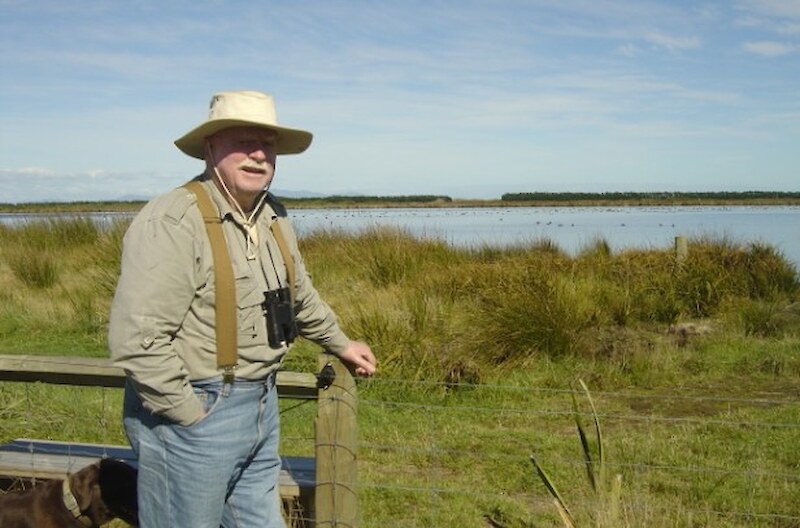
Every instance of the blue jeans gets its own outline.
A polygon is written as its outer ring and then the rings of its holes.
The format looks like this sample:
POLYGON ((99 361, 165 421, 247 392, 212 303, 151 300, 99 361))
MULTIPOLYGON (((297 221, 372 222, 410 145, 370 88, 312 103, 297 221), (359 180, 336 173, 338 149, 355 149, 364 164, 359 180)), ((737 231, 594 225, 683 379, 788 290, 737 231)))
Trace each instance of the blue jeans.
POLYGON ((187 427, 152 414, 144 408, 130 383, 126 385, 124 402, 123 423, 131 445, 138 458, 139 472, 138 482, 139 526, 143 528, 242 528, 246 527, 285 528, 278 485, 281 460, 278 453, 279 435, 278 397, 273 375, 269 381, 258 382, 238 380, 224 388, 220 378, 192 384, 195 392, 204 404, 208 414, 199 422, 187 427))

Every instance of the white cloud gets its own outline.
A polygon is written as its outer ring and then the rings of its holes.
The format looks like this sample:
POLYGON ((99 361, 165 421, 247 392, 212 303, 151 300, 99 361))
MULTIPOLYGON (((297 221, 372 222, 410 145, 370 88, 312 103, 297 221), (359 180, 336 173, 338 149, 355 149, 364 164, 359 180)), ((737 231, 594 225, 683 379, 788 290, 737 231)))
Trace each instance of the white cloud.
POLYGON ((456 188, 481 174, 517 174, 521 179, 545 160, 582 158, 591 172, 595 154, 612 165, 618 161, 594 146, 617 141, 623 151, 667 139, 678 145, 682 138, 692 138, 676 150, 683 157, 704 147, 758 153, 761 144, 737 142, 731 131, 763 134, 765 151, 774 152, 774 139, 797 138, 795 121, 786 120, 771 128, 753 123, 754 116, 796 110, 797 71, 765 59, 800 52, 800 0, 741 0, 695 4, 663 0, 467 0, 384 2, 302 0, 243 6, 234 14, 217 13, 218 0, 131 3, 123 10, 112 0, 76 0, 65 8, 63 1, 0 2, 10 12, 0 19, 0 62, 5 80, 0 85, 0 160, 8 169, 0 169, 0 201, 25 194, 38 199, 102 198, 157 194, 188 179, 201 165, 176 151, 171 141, 204 118, 210 94, 220 89, 266 89, 276 94, 280 121, 315 132, 314 148, 298 160, 281 160, 280 187, 339 190, 374 184, 376 194, 414 185, 421 193, 439 178, 456 188), (476 171, 474 158, 485 158, 495 165, 476 171), (40 31, 26 32, 33 20, 40 31), (225 39, 198 38, 212 33, 225 39))
POLYGON ((636 57, 640 55, 641 51, 637 46, 631 43, 626 43, 617 47, 616 52, 621 55, 627 57, 631 58, 636 57))
POLYGON ((796 0, 741 0, 738 5, 742 9, 754 12, 761 15, 773 17, 796 19, 800 20, 800 3, 796 0))
POLYGON ((92 170, 68 172, 38 167, 24 167, 20 168, 0 168, 0 195, 4 203, 63 201, 138 199, 149 198, 175 185, 164 174, 123 172, 115 172, 96 169, 92 170), (19 185, 22 180, 26 185, 19 185))
POLYGON ((797 49, 793 46, 783 43, 771 41, 761 41, 757 42, 747 42, 742 45, 742 48, 746 51, 750 53, 766 57, 777 57, 786 55, 794 52, 797 49))
POLYGON ((15 168, 11 169, 5 168, 0 168, 0 178, 5 179, 20 176, 51 176, 56 173, 50 169, 39 167, 24 167, 20 168, 15 168))
POLYGON ((644 38, 651 43, 664 48, 671 52, 681 51, 685 50, 698 48, 701 46, 701 42, 700 38, 696 37, 672 36, 662 32, 653 31, 644 35, 644 38))
POLYGON ((786 36, 795 36, 800 35, 800 1, 794 0, 743 0, 736 5, 737 9, 745 14, 736 22, 739 26, 759 29, 786 36))

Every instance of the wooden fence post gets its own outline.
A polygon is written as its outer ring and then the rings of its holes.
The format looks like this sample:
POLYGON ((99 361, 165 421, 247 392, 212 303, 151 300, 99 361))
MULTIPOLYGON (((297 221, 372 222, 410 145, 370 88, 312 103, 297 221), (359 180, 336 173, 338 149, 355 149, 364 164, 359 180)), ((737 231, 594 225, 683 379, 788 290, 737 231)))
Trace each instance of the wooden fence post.
POLYGON ((356 486, 357 482, 356 452, 357 448, 357 397, 355 380, 345 365, 335 356, 323 354, 320 359, 320 368, 336 375, 328 388, 320 387, 318 394, 318 409, 315 423, 316 453, 315 527, 320 528, 356 528, 358 509, 356 486))
POLYGON ((688 245, 686 237, 682 236, 675 236, 675 252, 676 260, 680 265, 684 262, 687 257, 688 253, 688 245))

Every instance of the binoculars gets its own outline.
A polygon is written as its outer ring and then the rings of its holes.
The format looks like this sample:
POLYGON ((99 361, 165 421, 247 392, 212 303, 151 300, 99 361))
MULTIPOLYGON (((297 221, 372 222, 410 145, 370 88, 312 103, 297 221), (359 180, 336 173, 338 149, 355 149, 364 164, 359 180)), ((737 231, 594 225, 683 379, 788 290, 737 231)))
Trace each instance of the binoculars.
POLYGON ((262 305, 263 312, 265 316, 268 339, 269 345, 273 348, 277 348, 281 346, 286 346, 292 343, 298 335, 298 331, 294 316, 294 310, 289 289, 286 287, 265 292, 265 299, 262 305))

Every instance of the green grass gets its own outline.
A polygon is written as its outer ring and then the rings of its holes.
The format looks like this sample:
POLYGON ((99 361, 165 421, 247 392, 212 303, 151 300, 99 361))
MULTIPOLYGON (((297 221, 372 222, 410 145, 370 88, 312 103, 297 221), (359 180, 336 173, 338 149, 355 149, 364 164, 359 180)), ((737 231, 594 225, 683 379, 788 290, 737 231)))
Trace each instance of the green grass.
MULTIPOLYGON (((507 527, 564 526, 529 460, 533 452, 552 478, 580 526, 610 526, 588 485, 573 415, 570 387, 579 378, 588 383, 603 429, 606 465, 612 475, 621 474, 620 513, 623 527, 800 526, 800 458, 795 447, 800 445, 800 304, 797 271, 770 247, 707 239, 690 240, 688 257, 680 262, 670 251, 632 250, 614 254, 601 239, 572 258, 547 239, 503 250, 489 247, 456 248, 437 240, 420 240, 401 230, 377 229, 353 235, 329 230, 311 234, 301 241, 306 263, 322 296, 333 306, 351 337, 369 341, 380 361, 379 377, 359 384, 361 526, 482 526, 486 515, 507 527)), ((0 229, 0 352, 104 357, 107 314, 119 265, 119 247, 125 223, 101 229, 78 220, 0 229), (46 254, 51 258, 52 278, 31 278, 25 265, 46 254)), ((119 418, 120 390, 0 383, 0 441, 30 437, 86 442, 125 443, 119 418)), ((314 405, 283 402, 283 449, 286 454, 312 455, 314 405)), ((286 369, 316 372, 318 348, 302 340, 287 360, 286 369)))

